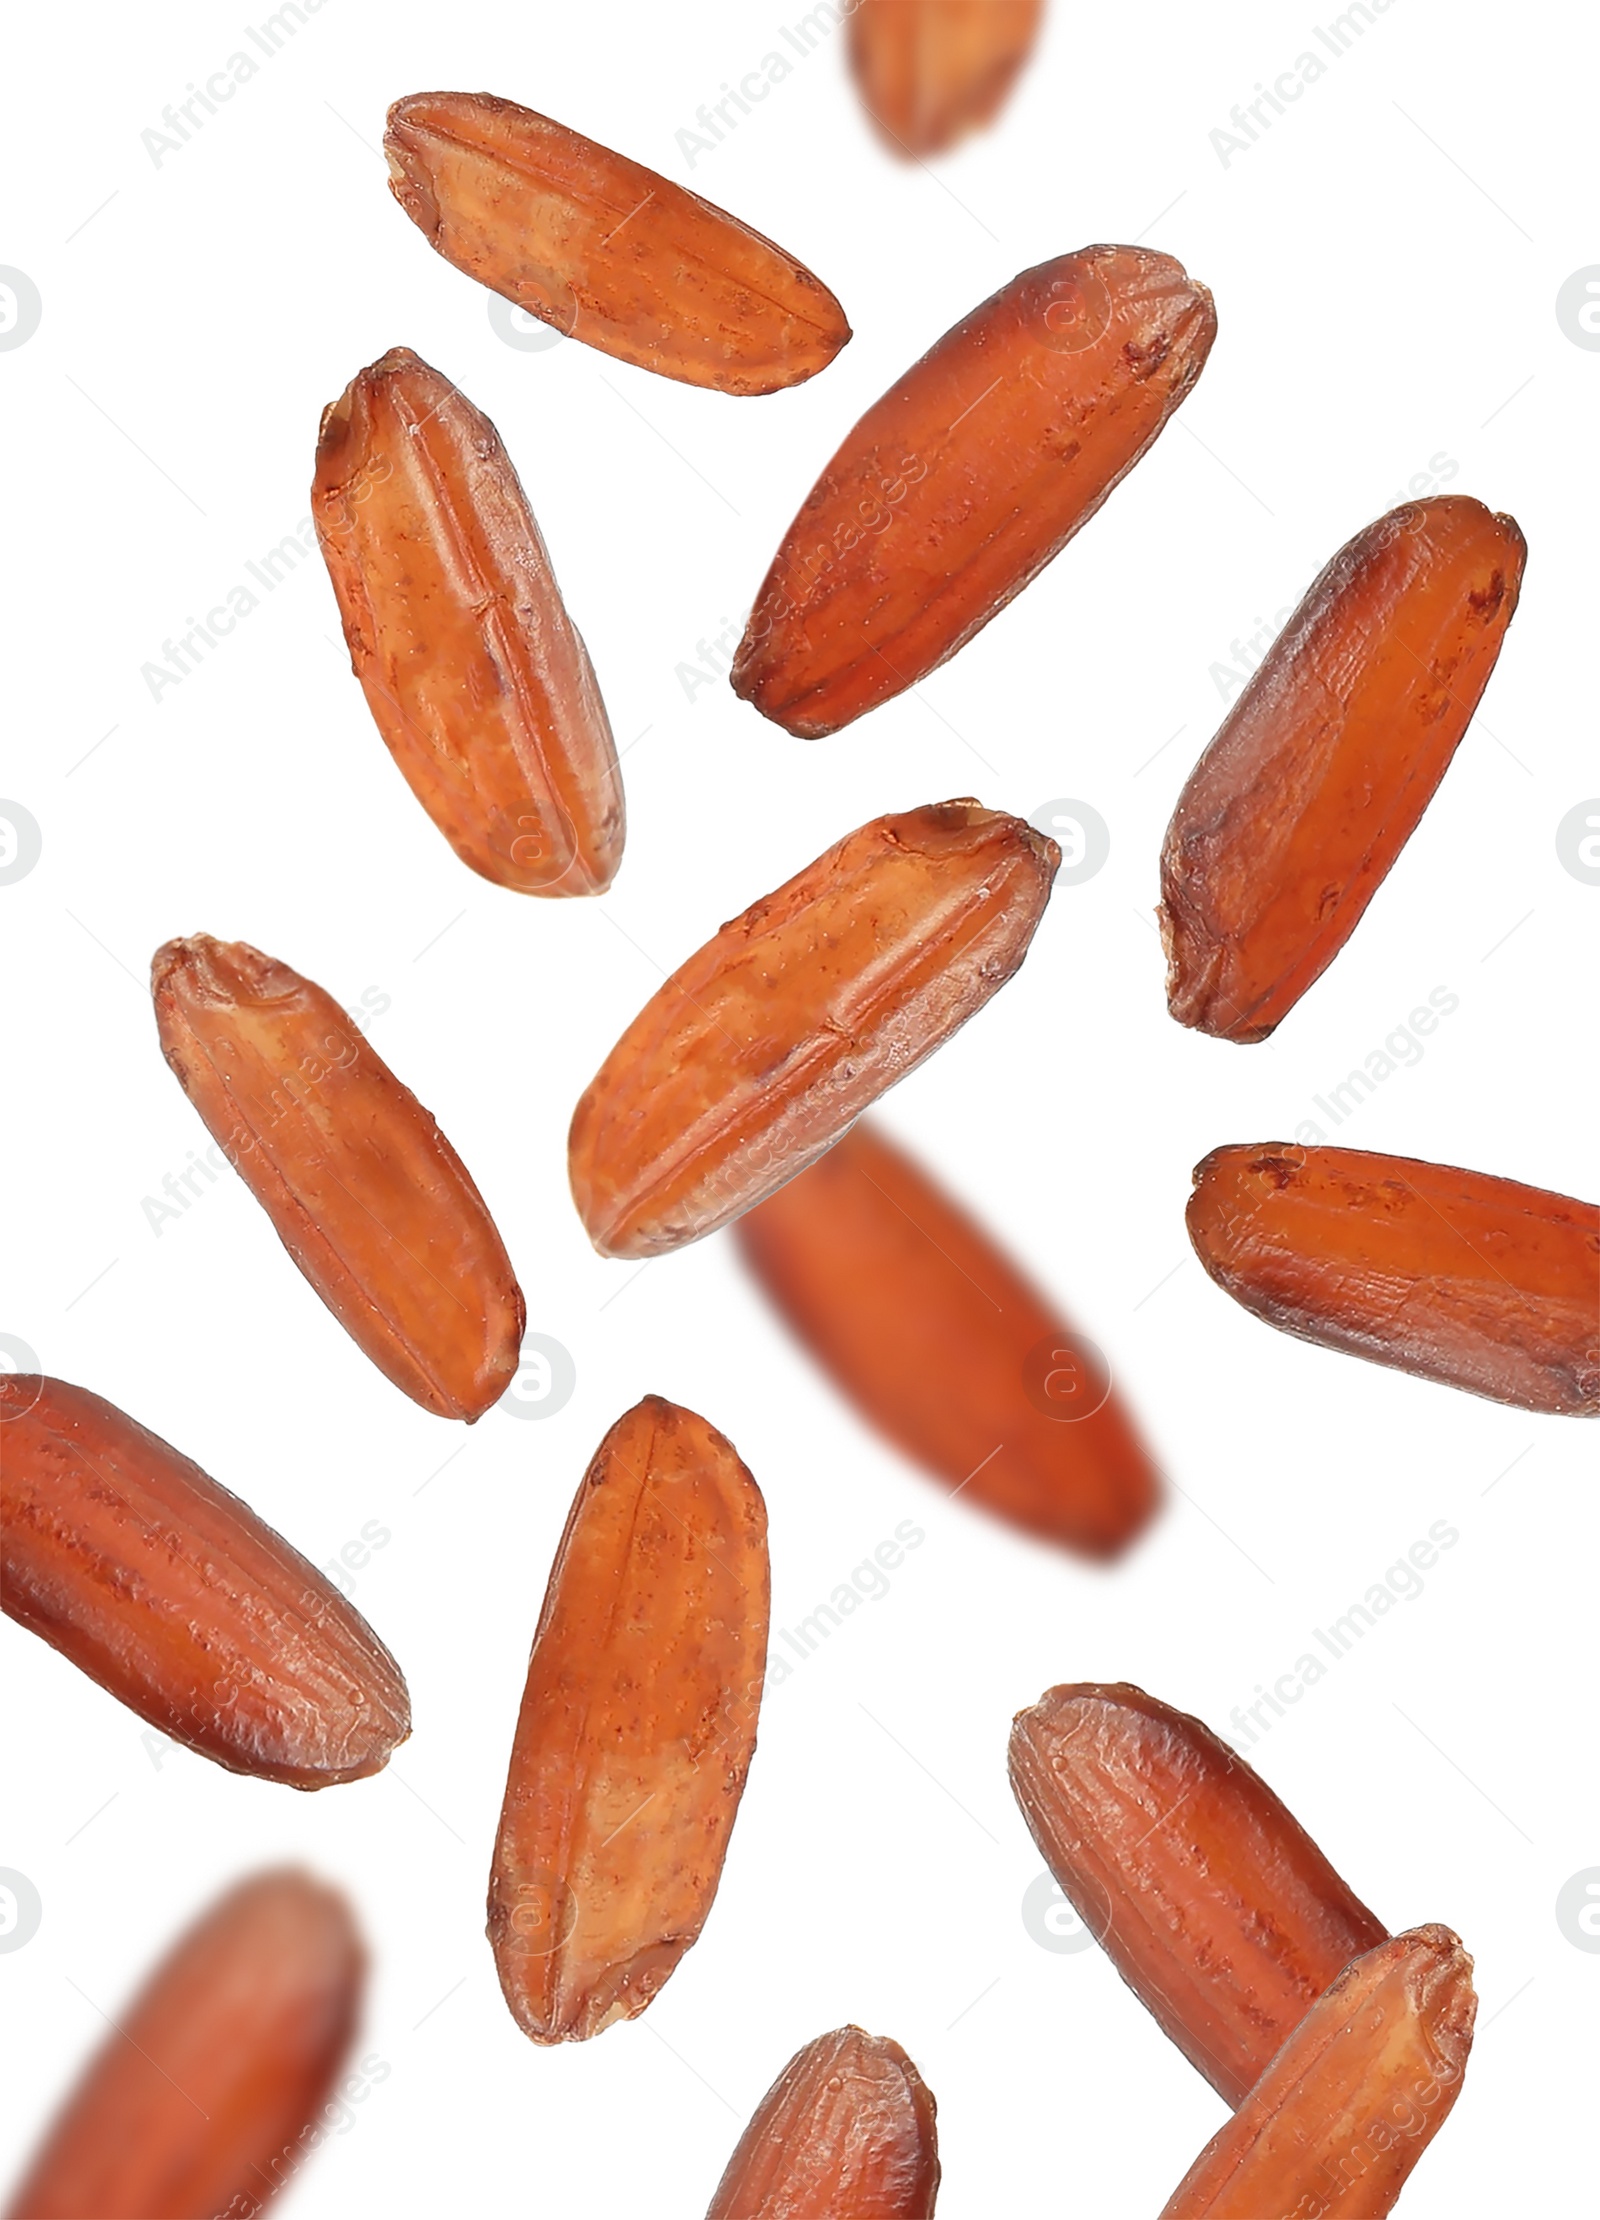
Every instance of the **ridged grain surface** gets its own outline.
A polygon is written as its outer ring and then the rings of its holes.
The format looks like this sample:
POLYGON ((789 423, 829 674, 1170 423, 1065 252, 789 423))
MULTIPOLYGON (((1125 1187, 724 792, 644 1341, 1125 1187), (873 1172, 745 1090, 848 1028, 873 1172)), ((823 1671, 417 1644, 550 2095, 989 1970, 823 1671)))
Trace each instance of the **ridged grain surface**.
POLYGON ((317 1568, 193 1462, 101 1397, 58 1380, 0 1374, 0 1529, 4 1609, 149 1724, 232 1770, 307 1790, 378 1772, 411 1728, 409 1700, 399 1666, 363 1618, 317 1568))
POLYGON ((1363 1151, 1266 1143, 1216 1149, 1197 1168, 1186 1220, 1195 1251, 1212 1279, 1253 1315, 1303 1340, 1541 1414, 1600 1415, 1600 1207, 1497 1176, 1363 1151))
POLYGON ((933 2095, 899 2044, 850 2026, 819 2037, 796 2053, 757 2108, 723 2175, 706 2220, 931 2220, 940 2179, 933 2095))
POLYGON ((1200 374, 1217 328, 1211 296, 1170 257, 1135 247, 1093 246, 1024 271, 945 334, 864 416, 840 445, 793 521, 761 587, 732 669, 734 689, 767 717, 802 738, 829 734, 916 684, 975 635, 1060 552, 1150 446, 1200 374))
POLYGON ((1174 2042, 1229 2103, 1237 2106, 1318 1995, 1353 1957, 1381 1941, 1386 1933, 1268 1786, 1203 1724, 1130 1686, 1084 1684, 1055 1687, 1013 1723, 1010 1756, 1012 1789, 1049 1869, 1125 1980, 1174 2042))
POLYGON ((1269 1035, 1343 947, 1422 816, 1472 719, 1516 608, 1526 551, 1518 526, 1470 497, 1449 495, 1402 506, 1356 536, 1317 578, 1186 783, 1167 832, 1162 857, 1162 929, 1168 955, 1168 1006, 1178 1022, 1234 1041, 1255 1042, 1269 1035))
POLYGON ((556 1558, 531 1653, 491 1872, 488 1931, 506 2003, 524 2032, 540 2044, 585 2039, 644 2010, 700 1933, 716 1891, 754 1743, 767 1644, 769 1589, 765 1510, 758 1487, 727 1440, 693 1412, 651 1395, 620 1419, 604 1439, 579 1489, 556 1558))
MULTIPOLYGON (((1477 2013, 1470 1959, 1450 1929, 1430 1924, 1380 1944, 1348 1967, 1309 2011, 1237 2112, 1208 2146, 1164 2208, 1160 2220, 1382 2220, 1458 2098, 1477 2013)), ((1486 2210, 1501 2202, 1491 2192, 1486 2210)))
POLYGON ((198 1113, 265 1211, 296 1264, 359 1347, 396 1386, 437 1415, 474 1420, 496 1401, 517 1370, 525 1307, 503 1244, 467 1170, 431 1117, 323 988, 249 946, 199 935, 166 943, 153 960, 152 984, 162 1051, 198 1113))
POLYGON ((576 1107, 569 1138, 569 1170, 575 1205, 596 1248, 613 1257, 651 1256, 678 1248, 732 1220, 820 1156, 870 1103, 924 1060, 976 1012, 1019 967, 1047 901, 1060 851, 1024 823, 963 799, 873 820, 726 926, 672 975, 623 1034, 576 1107))
POLYGON ((408 96, 391 107, 385 138, 392 192, 437 251, 464 273, 562 332, 635 366, 687 383, 735 395, 764 394, 798 383, 825 367, 851 335, 838 300, 803 263, 729 214, 656 173, 549 118, 490 94, 435 92, 408 96))
POLYGON ((540 897, 581 896, 603 892, 616 873, 624 840, 624 803, 612 733, 587 652, 563 601, 541 534, 496 428, 451 382, 406 349, 394 349, 358 375, 322 418, 311 507, 354 668, 381 735, 418 800, 467 866, 498 885, 540 897))

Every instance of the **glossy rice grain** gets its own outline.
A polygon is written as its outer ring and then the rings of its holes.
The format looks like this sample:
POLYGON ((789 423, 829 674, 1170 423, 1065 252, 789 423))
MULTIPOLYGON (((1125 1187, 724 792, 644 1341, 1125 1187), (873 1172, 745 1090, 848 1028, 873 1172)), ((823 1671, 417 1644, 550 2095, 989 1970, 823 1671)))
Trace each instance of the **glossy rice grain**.
POLYGON ((1217 328, 1211 296, 1170 257, 1137 247, 1093 246, 1026 270, 950 329, 867 413, 844 439, 792 523, 761 587, 732 669, 734 690, 790 733, 809 738, 831 733, 918 683, 975 635, 1057 555, 1150 446, 1200 374, 1217 328))
POLYGON ((887 145, 908 160, 937 155, 995 118, 1035 46, 1045 0, 859 0, 848 16, 850 60, 861 98, 887 145))
POLYGON ((1187 1213, 1189 1236, 1209 1276, 1256 1317, 1302 1339, 1527 1411, 1582 1416, 1600 1415, 1600 1207, 1492 1175, 1363 1151, 1267 1143, 1217 1149, 1198 1166, 1187 1213))
POLYGON ((1265 1782, 1202 1723, 1128 1685, 1057 1686, 1014 1721, 1010 1751, 1011 1787, 1053 1876, 1122 1976, 1177 2046, 1230 2104, 1237 2105, 1317 1997, 1352 1958, 1382 1940, 1385 1931, 1265 1782))
MULTIPOLYGON (((345 1899, 294 1869, 259 1873, 228 1892, 170 1949, 131 2003, 111 1998, 113 2025, 51 2129, 7 2212, 7 2220, 251 2220, 313 2160, 317 2146, 352 2109, 335 2093, 356 2029, 365 1983, 364 1951, 345 1899)), ((387 2079, 388 2066, 363 2060, 363 2082, 387 2079)))
POLYGON ((1160 1478, 1101 1359, 981 1226, 881 1130, 864 1120, 807 1170, 738 1221, 737 1238, 751 1269, 803 1343, 873 1426, 962 1497, 1038 1537, 1096 1558, 1114 1557, 1145 1527, 1161 1495, 1160 1478))
POLYGON ((390 108, 385 143, 394 196, 440 254, 470 277, 558 331, 625 362, 692 385, 736 395, 764 394, 797 384, 827 366, 851 334, 835 297, 805 265, 736 218, 642 165, 540 114, 488 94, 433 92, 407 96, 390 108))
POLYGON ((204 1122, 265 1211, 296 1264, 345 1329, 387 1378, 431 1412, 471 1421, 495 1403, 517 1370, 524 1304, 502 1242, 470 1175, 433 1120, 323 988, 249 946, 199 935, 167 943, 153 959, 153 991, 162 1052, 204 1122))
POLYGON ((765 1510, 758 1487, 727 1440, 693 1412, 650 1395, 611 1428, 581 1484, 556 1557, 532 1649, 491 1871, 488 1931, 506 2003, 523 2031, 539 2044, 587 2039, 644 2010, 700 1934, 716 1891, 754 1745, 767 1643, 769 1588, 765 1510))
POLYGON ((233 1771, 309 1790, 374 1774, 411 1730, 409 1699, 398 1665, 366 1621, 317 1568, 191 1460, 96 1394, 51 1378, 0 1374, 0 1599, 7 1615, 38 1635, 151 1726, 233 1771))
POLYGON ((379 731, 414 794, 465 864, 497 885, 541 897, 582 896, 604 892, 619 866, 624 836, 623 795, 611 729, 584 643, 568 615, 537 524, 496 428, 451 382, 406 349, 395 349, 358 375, 321 419, 312 510, 354 668, 379 731))
POLYGON ((1162 853, 1162 929, 1168 957, 1168 1006, 1178 1022, 1227 1039, 1250 1043, 1267 1037, 1342 949, 1425 811, 1469 725, 1517 605, 1526 550, 1518 525, 1466 496, 1448 495, 1402 506, 1356 536, 1323 571, 1250 681, 1184 787, 1162 853))
POLYGON ((931 2220, 940 2180, 934 2098, 900 2045, 850 2025, 817 2038, 795 2055, 762 2100, 731 2158, 707 2213, 707 2220, 931 2220))
POLYGON ((1020 965, 1047 901, 1060 850, 1025 823, 964 799, 881 818, 861 828, 722 929, 671 976, 622 1035, 577 1106, 569 1137, 569 1170, 575 1205, 597 1250, 613 1257, 647 1257, 677 1249, 737 1217, 823 1154, 870 1103, 924 1060, 987 1002, 1020 965))
POLYGON ((1237 2111, 1212 2140, 1161 2212, 1165 2220, 1384 2220, 1459 2095, 1477 2014, 1471 1960, 1449 1928, 1429 1924, 1380 1944, 1351 1964, 1311 2008, 1237 2111))

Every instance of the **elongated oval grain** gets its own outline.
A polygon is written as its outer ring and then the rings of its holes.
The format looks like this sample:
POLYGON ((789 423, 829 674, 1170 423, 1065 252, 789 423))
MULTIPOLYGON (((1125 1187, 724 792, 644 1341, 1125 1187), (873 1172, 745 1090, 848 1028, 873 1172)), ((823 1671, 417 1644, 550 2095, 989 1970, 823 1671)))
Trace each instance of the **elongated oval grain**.
POLYGON ((251 947, 199 935, 165 944, 153 959, 152 984, 162 1051, 197 1111, 264 1209, 296 1264, 357 1344, 396 1386, 438 1415, 474 1420, 496 1401, 517 1369, 525 1306, 505 1249, 468 1171, 429 1115, 324 989, 251 947))
POLYGON ((650 1395, 611 1428, 581 1484, 555 1560, 532 1649, 491 1871, 488 1930, 505 1999, 522 2030, 540 2044, 585 2039, 643 2011, 699 1935, 714 1898, 754 1743, 767 1644, 769 1585, 764 1504, 756 1484, 727 1440, 693 1412, 650 1395))
POLYGON ((624 801, 611 729, 586 649, 565 608, 542 537, 496 428, 451 382, 406 349, 395 349, 359 374, 323 415, 312 495, 313 514, 354 667, 379 731, 418 800, 464 862, 497 885, 543 897, 602 893, 615 876, 624 840, 624 801))
POLYGON ((1370 1152, 1269 1143, 1214 1150, 1197 1168, 1186 1221, 1196 1252, 1211 1278, 1255 1316, 1302 1339, 1528 1411, 1589 1416, 1600 1414, 1600 1207, 1492 1175, 1370 1152))
POLYGON ((132 2003, 118 2010, 112 2031, 57 2118, 8 2212, 8 2220, 250 2220, 295 2176, 340 2113, 321 2119, 355 2033, 365 1982, 365 1957, 344 1898, 296 1870, 274 1870, 253 1877, 224 1894, 166 1954, 132 2003))
POLYGON ((193 1462, 101 1397, 62 1381, 0 1374, 0 1599, 7 1615, 39 1635, 147 1723, 232 1770, 310 1790, 375 1774, 410 1731, 410 1704, 399 1666, 362 1616, 310 1562, 193 1462))
POLYGON ((900 2045, 850 2025, 815 2039, 794 2056, 762 2100, 731 2158, 707 2213, 707 2220, 931 2220, 940 2180, 934 2098, 900 2045))
POLYGON ((1303 2220, 1383 2220, 1459 2096, 1477 2011, 1471 1960, 1449 1928, 1429 1924, 1376 1946, 1349 1966, 1311 2008, 1231 2120, 1217 2133, 1163 2209, 1161 2220, 1264 2220, 1267 2215, 1303 2220))
POLYGON ((864 104, 889 147, 909 160, 938 154, 995 118, 1032 51, 1043 12, 1043 0, 858 0, 848 17, 850 61, 864 104))
POLYGON ((490 94, 435 92, 407 96, 390 108, 385 143, 395 198, 442 256, 468 275, 544 322, 620 360, 680 381, 734 395, 763 394, 796 384, 821 371, 852 335, 838 301, 804 264, 732 216, 665 178, 553 120, 490 94))
POLYGON ((1121 1398, 1073 1329, 977 1224, 880 1130, 863 1120, 817 1162, 737 1222, 739 1244, 757 1277, 801 1339, 871 1424, 964 1497, 1040 1537, 1098 1558, 1117 1554, 1150 1519, 1161 1484, 1121 1398))
POLYGON ((1051 1872, 1122 1976, 1177 2046, 1230 2104, 1238 2104, 1314 2000, 1353 1957, 1382 1940, 1385 1932, 1267 1785, 1203 1724, 1128 1685, 1057 1686, 1014 1721, 1009 1754, 1012 1790, 1051 1872))
POLYGON ((913 1069, 976 1012, 1019 966, 1045 907, 1060 850, 1024 823, 964 799, 873 820, 725 927, 672 975, 623 1034, 576 1108, 568 1143, 574 1202, 596 1248, 610 1257, 648 1256, 677 1249, 738 1216, 818 1157, 871 1101, 913 1069))
POLYGON ((1178 1022, 1233 1041, 1253 1042, 1267 1037, 1344 946, 1434 795, 1478 705, 1517 604, 1526 550, 1518 525, 1466 496, 1447 495, 1403 506, 1359 533, 1325 568, 1250 681, 1184 787, 1167 832, 1162 857, 1162 930, 1168 953, 1168 1006, 1178 1022))
POLYGON ((1216 330, 1211 296, 1170 257, 1135 247, 1093 246, 1026 270, 946 333, 848 433, 790 526, 757 597, 732 670, 734 690, 790 733, 809 738, 831 733, 914 685, 961 648, 1055 557, 1147 450, 1200 374, 1216 330))

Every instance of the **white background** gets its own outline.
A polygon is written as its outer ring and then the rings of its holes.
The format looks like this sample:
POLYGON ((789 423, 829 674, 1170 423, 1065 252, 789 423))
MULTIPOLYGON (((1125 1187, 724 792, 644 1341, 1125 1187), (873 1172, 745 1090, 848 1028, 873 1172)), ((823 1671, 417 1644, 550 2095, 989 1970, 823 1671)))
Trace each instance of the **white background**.
POLYGON ((1191 1165, 1214 1144, 1284 1137, 1436 987, 1460 1006, 1336 1137, 1597 1194, 1592 972, 1600 894, 1560 868, 1556 823, 1600 787, 1593 713, 1596 356, 1557 327, 1557 288, 1600 255, 1593 196, 1593 31, 1467 0, 1397 0, 1258 143, 1224 165, 1208 137, 1331 17, 1279 4, 1092 10, 1054 0, 1040 56, 996 130, 933 169, 896 164, 868 133, 834 35, 691 171, 674 138, 803 13, 746 0, 569 8, 332 0, 159 167, 140 135, 246 41, 227 6, 32 11, 11 26, 1 257, 40 288, 40 330, 0 359, 8 705, 1 790, 41 822, 43 861, 3 890, 9 1183, 0 1326, 182 1446, 320 1563, 374 1520, 390 1532, 354 1594, 409 1673, 417 1729, 383 1777, 307 1798, 143 1745, 140 1723, 29 1635, 7 1625, 1 1861, 38 1884, 44 1925, 3 1972, 13 2164, 167 1940, 230 1878, 270 1859, 305 1860, 353 1894, 375 1958, 365 2042, 391 2069, 284 2201, 293 2212, 701 2212, 752 2106, 800 2043, 852 2018, 907 2045, 939 2099, 945 2214, 1154 2214, 1224 2111, 1095 1952, 1051 1954, 1024 1930, 1020 1899, 1040 1867, 1004 1780, 1008 1719, 1057 1680, 1131 1678, 1220 1728, 1440 1519, 1460 1541, 1251 1755, 1389 1926, 1444 1919, 1476 1954, 1483 2011, 1463 2100, 1406 2194, 1411 2215, 1582 2210, 1600 1964, 1557 1930, 1556 1891, 1600 1856, 1593 1790, 1594 1436, 1300 1346, 1229 1305, 1190 1258, 1181 1219, 1191 1165), (577 1093, 662 971, 845 831, 881 811, 964 793, 1028 815, 1056 796, 1089 800, 1112 827, 1108 866, 1056 897, 1024 970, 988 1012, 889 1100, 884 1118, 1011 1243, 1108 1351, 1174 1482, 1167 1513, 1121 1569, 1098 1576, 952 1504, 865 1432, 786 1339, 721 1238, 638 1271, 592 1255, 566 1196, 563 1135, 577 1093), (908 1516, 927 1534, 892 1584, 772 1694, 708 1931, 644 2020, 554 2054, 531 2048, 503 2008, 482 1930, 486 1870, 530 1635, 565 1508, 600 1434, 652 1388, 704 1411, 743 1451, 770 1504, 776 1626, 795 1624, 908 1516), (812 746, 765 724, 720 682, 687 697, 676 667, 744 612, 790 514, 846 428, 923 346, 1020 268, 1090 241, 1139 239, 1173 252, 1216 292, 1221 335, 1194 397, 1082 539, 922 693, 812 746), (319 409, 392 344, 413 346, 490 412, 520 468, 625 749, 631 835, 618 885, 602 902, 530 902, 473 879, 413 802, 369 723, 314 556, 158 703, 140 670, 303 520, 319 409), (1527 532, 1527 586, 1481 718, 1356 939, 1269 1045, 1241 1050, 1170 1024, 1152 915, 1162 827, 1223 706, 1214 670, 1437 459, 1527 532), (252 940, 351 1002, 380 989, 372 1040, 440 1118, 496 1212, 540 1329, 573 1351, 579 1387, 559 1416, 455 1429, 417 1410, 360 1359, 230 1176, 156 1234, 141 1205, 205 1138, 159 1055, 144 980, 156 944, 197 929, 252 940), (724 203, 812 264, 846 304, 857 337, 813 383, 762 401, 676 388, 570 343, 519 353, 390 200, 377 146, 388 101, 426 87, 493 89, 559 117, 724 203))

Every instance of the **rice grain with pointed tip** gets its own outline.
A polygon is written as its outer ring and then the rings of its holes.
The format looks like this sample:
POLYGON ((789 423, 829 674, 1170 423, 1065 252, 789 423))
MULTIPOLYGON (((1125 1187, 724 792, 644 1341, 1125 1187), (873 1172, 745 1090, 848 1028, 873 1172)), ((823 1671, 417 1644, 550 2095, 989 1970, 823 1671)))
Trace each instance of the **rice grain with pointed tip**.
POLYGON ((406 1684, 393 1657, 357 1610, 319 1570, 199 1466, 103 1398, 64 1381, 0 1374, 0 1599, 8 1616, 38 1635, 145 1722, 232 1771, 309 1790, 379 1772, 412 1725, 406 1684))
POLYGON ((1234 1042, 1268 1037, 1348 941, 1444 778, 1494 668, 1518 600, 1527 547, 1516 523, 1466 496, 1446 495, 1402 506, 1356 535, 1323 570, 1247 685, 1184 787, 1162 846, 1160 922, 1168 957, 1168 1003, 1177 1022, 1234 1042))
POLYGON ((1170 256, 1137 247, 1093 246, 1024 271, 945 333, 849 431, 797 513, 762 583, 731 671, 734 690, 765 716, 799 738, 830 734, 919 683, 975 636, 1059 554, 1156 440, 1201 373, 1217 329, 1211 295, 1170 256))
POLYGON ((556 1557, 533 1643, 491 1870, 488 1932, 505 2000, 522 2031, 539 2044, 584 2040, 644 2011, 699 1935, 715 1895, 754 1745, 766 1651, 770 1589, 764 1504, 755 1482, 726 1439, 692 1411, 650 1395, 609 1430, 579 1487, 556 1557))
POLYGON ((197 935, 164 944, 153 960, 152 985, 162 1052, 201 1118, 263 1208, 297 1266, 359 1347, 395 1385, 436 1415, 475 1420, 499 1398, 518 1368, 525 1309, 504 1245, 466 1168, 433 1119, 322 987, 248 945, 197 935))
POLYGON ((940 2177, 934 2098, 900 2044, 849 2025, 814 2039, 793 2057, 757 2107, 726 2168, 706 2220, 932 2220, 940 2177))
POLYGON ((597 1250, 613 1257, 647 1257, 675 1250, 733 1220, 823 1154, 870 1103, 914 1069, 983 1006, 1020 966, 1048 900, 1060 850, 1025 823, 965 799, 882 817, 860 828, 721 930, 667 980, 621 1036, 577 1106, 569 1134, 569 1173, 575 1205, 597 1250))
POLYGON ((384 142, 395 199, 443 257, 472 278, 554 328, 627 363, 685 383, 735 395, 761 395, 800 383, 825 367, 852 336, 839 303, 807 266, 741 221, 657 173, 543 115, 491 94, 437 92, 408 95, 390 108, 384 142))
POLYGON ((1057 1686, 1014 1720, 1009 1771, 1016 1799, 1049 1869, 1126 1982, 1177 2046, 1230 2104, 1238 2104, 1306 2011, 1350 1959, 1383 1939, 1385 1931, 1266 1783, 1202 1723, 1127 1684, 1057 1686))
POLYGON ((312 495, 313 517, 357 678, 386 746, 425 811, 469 868, 507 889, 548 898, 603 893, 616 874, 624 841, 625 805, 610 724, 584 643, 568 614, 539 529, 497 430, 449 380, 402 347, 362 371, 323 415, 312 495))
POLYGON ((1216 1149, 1197 1167, 1186 1218, 1191 1241, 1209 1277, 1254 1316, 1298 1338, 1529 1412, 1590 1417, 1600 1415, 1600 1207, 1498 1176, 1372 1152, 1270 1143, 1216 1149))
POLYGON ((1299 2220, 1386 2220, 1414 2168, 1456 2103, 1470 2050, 1476 2013, 1471 1960, 1449 1928, 1429 1924, 1377 1945, 1347 1967, 1308 2011, 1229 2122, 1218 2132, 1164 2207, 1160 2220, 1259 2220, 1284 2214, 1299 2220))

